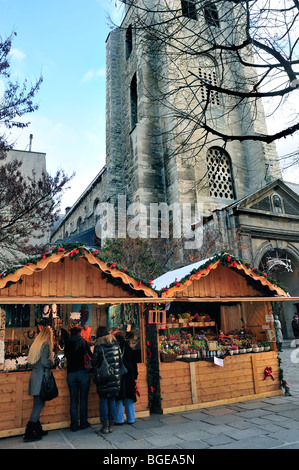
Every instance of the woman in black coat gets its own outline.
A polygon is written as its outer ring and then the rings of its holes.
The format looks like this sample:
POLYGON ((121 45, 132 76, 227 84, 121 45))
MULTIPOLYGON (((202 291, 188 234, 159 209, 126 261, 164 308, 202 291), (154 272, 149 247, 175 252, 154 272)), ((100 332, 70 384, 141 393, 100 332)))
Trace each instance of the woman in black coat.
POLYGON ((100 418, 102 425, 100 432, 106 434, 113 431, 113 427, 116 415, 116 411, 115 398, 119 395, 121 381, 120 370, 123 363, 120 349, 114 336, 109 333, 107 327, 100 326, 97 331, 96 335, 97 339, 94 349, 94 354, 92 360, 92 368, 100 368, 105 357, 112 373, 107 380, 96 383, 97 391, 100 398, 100 418))
POLYGON ((128 424, 133 424, 135 420, 136 385, 136 382, 138 374, 137 364, 131 348, 125 339, 123 334, 120 330, 114 333, 114 334, 120 346, 123 356, 123 362, 128 372, 121 377, 121 386, 120 393, 116 400, 116 417, 115 424, 120 425, 124 423, 124 411, 123 407, 125 407, 125 412, 128 424))
POLYGON ((80 398, 80 428, 85 429, 89 427, 88 416, 88 399, 90 384, 90 373, 85 369, 84 358, 87 353, 92 358, 92 353, 86 340, 81 335, 82 328, 74 326, 70 331, 70 336, 66 342, 64 350, 67 361, 67 379, 70 395, 70 413, 71 421, 70 426, 72 431, 76 432, 79 428, 78 423, 78 412, 79 396, 80 398))

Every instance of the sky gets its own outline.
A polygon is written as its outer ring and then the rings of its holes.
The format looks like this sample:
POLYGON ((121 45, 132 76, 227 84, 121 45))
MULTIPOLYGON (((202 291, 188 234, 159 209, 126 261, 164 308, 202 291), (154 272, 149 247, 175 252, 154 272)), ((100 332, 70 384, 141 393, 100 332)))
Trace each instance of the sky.
POLYGON ((65 207, 73 205, 85 189, 105 164, 105 59, 106 55, 105 44, 110 28, 107 16, 110 12, 116 22, 121 13, 119 6, 115 7, 115 0, 0 0, 0 36, 4 39, 13 32, 17 33, 12 43, 11 74, 12 82, 18 79, 21 84, 26 79, 34 84, 41 74, 44 80, 33 102, 39 105, 39 110, 24 116, 23 121, 30 122, 30 126, 22 130, 14 130, 9 136, 9 140, 14 142, 14 148, 20 150, 29 150, 29 136, 33 133, 32 151, 46 153, 47 170, 53 176, 58 169, 62 169, 68 174, 77 173, 70 183, 71 188, 63 195, 61 209, 64 213, 65 207))
MULTIPOLYGON (((13 32, 17 33, 12 44, 11 75, 12 80, 18 79, 22 84, 25 79, 34 84, 41 74, 44 80, 35 100, 39 106, 39 110, 24 117, 25 122, 30 121, 31 125, 23 130, 14 130, 9 139, 14 142, 14 148, 21 150, 29 150, 29 136, 33 133, 32 151, 46 153, 47 170, 53 176, 58 169, 62 169, 68 174, 77 173, 70 183, 71 188, 62 197, 61 212, 68 206, 72 206, 105 164, 105 67, 106 51, 105 44, 110 28, 107 17, 109 13, 115 22, 119 21, 121 14, 121 3, 116 0, 0 0, 0 35, 3 39, 13 32)), ((299 147, 299 138, 295 136, 276 143, 279 155, 285 154, 299 147)), ((284 176, 287 181, 299 182, 295 172, 291 169, 284 176)), ((272 133, 279 123, 273 119, 268 126, 268 131, 272 133)), ((285 109, 285 115, 289 116, 289 110, 285 109)))

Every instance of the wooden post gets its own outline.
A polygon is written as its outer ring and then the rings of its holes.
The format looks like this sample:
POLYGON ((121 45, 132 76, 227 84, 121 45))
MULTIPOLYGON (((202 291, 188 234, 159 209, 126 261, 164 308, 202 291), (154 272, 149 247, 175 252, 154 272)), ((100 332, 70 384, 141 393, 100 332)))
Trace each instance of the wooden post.
POLYGON ((144 314, 143 316, 144 310, 144 304, 143 304, 139 306, 139 316, 140 332, 139 330, 140 337, 141 357, 141 361, 142 363, 146 363, 146 320, 144 314))
POLYGON ((15 420, 15 428, 20 428, 22 427, 23 407, 23 382, 22 373, 18 374, 16 374, 16 388, 15 390, 16 394, 15 399, 16 399, 15 420))
POLYGON ((190 370, 191 388, 192 402, 194 404, 198 403, 197 390, 196 373, 195 366, 195 362, 189 362, 190 370))
POLYGON ((255 394, 258 394, 259 392, 259 386, 257 373, 256 358, 252 353, 251 357, 251 361, 252 371, 253 378, 254 390, 255 394))

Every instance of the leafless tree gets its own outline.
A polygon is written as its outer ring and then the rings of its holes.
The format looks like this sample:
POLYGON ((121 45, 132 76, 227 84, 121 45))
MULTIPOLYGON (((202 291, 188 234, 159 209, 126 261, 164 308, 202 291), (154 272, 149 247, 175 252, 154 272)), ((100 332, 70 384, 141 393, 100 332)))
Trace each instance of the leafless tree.
POLYGON ((0 186, 1 191, 0 204, 0 266, 1 270, 14 263, 18 262, 26 257, 39 253, 47 248, 47 242, 44 235, 49 232, 59 214, 61 196, 72 176, 67 176, 62 169, 57 172, 54 177, 45 172, 38 176, 34 171, 28 176, 22 168, 22 161, 8 157, 8 151, 13 147, 7 140, 5 133, 5 128, 17 127, 22 128, 27 127, 29 123, 20 122, 19 118, 24 115, 36 111, 39 107, 32 102, 42 83, 42 77, 40 77, 35 84, 29 86, 27 81, 22 84, 10 81, 10 56, 14 32, 9 37, 3 40, 0 37, 0 76, 5 84, 5 92, 0 98, 0 186))
MULTIPOLYGON (((179 136, 179 147, 174 150, 194 159, 206 141, 221 141, 224 147, 227 142, 235 141, 260 142, 266 145, 296 133, 299 129, 299 113, 297 109, 291 112, 293 105, 298 98, 299 74, 298 38, 299 0, 119 0, 125 3, 126 15, 125 27, 130 23, 137 44, 143 44, 143 48, 147 48, 143 60, 147 61, 151 76, 144 85, 152 102, 164 103, 164 119, 168 120, 168 136, 172 132, 179 136), (274 132, 269 132, 264 124, 264 111, 261 105, 263 99, 266 115, 276 119, 280 127, 274 132), (281 117, 281 107, 287 103, 290 107, 289 118, 286 123, 281 117)), ((287 156, 287 162, 293 161, 297 153, 293 152, 287 156)))

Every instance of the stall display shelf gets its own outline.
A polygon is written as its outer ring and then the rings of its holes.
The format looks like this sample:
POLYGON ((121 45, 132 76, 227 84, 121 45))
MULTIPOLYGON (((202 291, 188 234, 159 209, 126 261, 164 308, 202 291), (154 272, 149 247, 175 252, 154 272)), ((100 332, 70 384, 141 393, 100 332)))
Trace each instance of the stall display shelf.
POLYGON ((162 324, 158 324, 157 327, 158 330, 173 329, 182 328, 199 327, 204 328, 216 326, 216 323, 213 321, 209 322, 206 322, 202 323, 196 322, 192 322, 188 324, 186 323, 176 323, 162 324))

